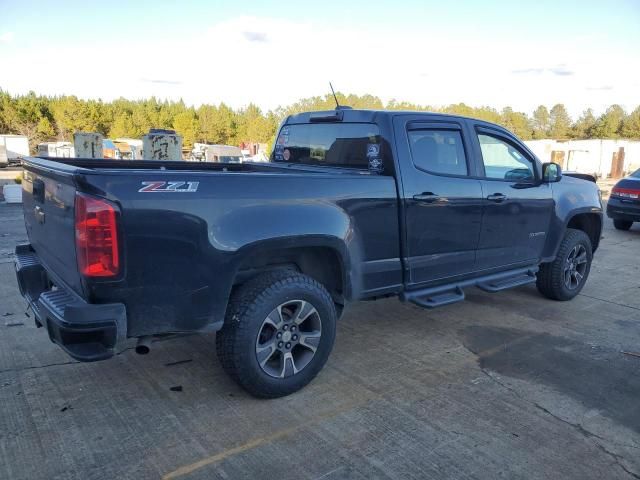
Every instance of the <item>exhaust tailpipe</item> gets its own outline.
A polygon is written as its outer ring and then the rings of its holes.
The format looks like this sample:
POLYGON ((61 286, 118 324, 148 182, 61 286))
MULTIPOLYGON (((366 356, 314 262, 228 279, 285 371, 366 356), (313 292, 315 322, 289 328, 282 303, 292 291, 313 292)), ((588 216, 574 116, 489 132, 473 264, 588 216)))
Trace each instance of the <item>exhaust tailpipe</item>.
POLYGON ((143 355, 149 354, 151 345, 152 340, 152 336, 141 336, 143 337, 139 337, 137 344, 135 348, 135 352, 138 354, 143 355))

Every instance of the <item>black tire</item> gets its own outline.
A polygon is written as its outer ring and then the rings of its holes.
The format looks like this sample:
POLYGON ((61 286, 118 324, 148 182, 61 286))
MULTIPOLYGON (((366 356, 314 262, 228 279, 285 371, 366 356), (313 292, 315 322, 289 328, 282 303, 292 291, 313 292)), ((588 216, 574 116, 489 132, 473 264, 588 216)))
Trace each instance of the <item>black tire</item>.
MULTIPOLYGON (((553 262, 540 265, 540 269, 537 275, 536 285, 540 293, 546 297, 554 300, 565 301, 573 299, 582 289, 589 275, 592 259, 592 245, 590 240, 584 231, 568 228, 559 248, 556 258, 553 262), (566 280, 566 268, 569 257, 575 249, 579 249, 583 247, 586 255, 586 263, 584 271, 580 280, 575 286, 567 285, 566 280)), ((571 274, 569 276, 573 278, 571 274)))
POLYGON ((626 231, 630 229, 633 223, 632 221, 620 220, 615 220, 614 218, 613 222, 616 229, 626 231))
MULTIPOLYGON (((236 290, 233 294, 228 307, 224 327, 216 334, 216 348, 218 357, 226 373, 251 395, 262 398, 274 398, 288 395, 304 387, 318 374, 326 362, 334 344, 337 317, 334 303, 330 295, 322 285, 313 279, 296 271, 283 269, 262 274, 250 280, 236 290), (307 363, 295 374, 295 362, 291 360, 292 371, 285 356, 274 358, 283 362, 283 378, 277 378, 266 372, 258 359, 258 344, 264 331, 267 319, 274 311, 283 312, 287 307, 283 305, 300 301, 301 309, 303 305, 310 305, 314 309, 313 320, 321 324, 316 346, 310 359, 306 358, 307 363)), ((290 317, 284 324, 295 325, 290 317)), ((304 322, 299 324, 301 338, 304 322)), ((282 334, 281 330, 274 330, 274 334, 278 333, 282 334)), ((286 314, 280 313, 280 320, 286 314)), ((292 348, 305 348, 299 345, 292 348)), ((278 350, 277 355, 284 355, 278 350)), ((293 354, 294 350, 288 350, 293 354)))

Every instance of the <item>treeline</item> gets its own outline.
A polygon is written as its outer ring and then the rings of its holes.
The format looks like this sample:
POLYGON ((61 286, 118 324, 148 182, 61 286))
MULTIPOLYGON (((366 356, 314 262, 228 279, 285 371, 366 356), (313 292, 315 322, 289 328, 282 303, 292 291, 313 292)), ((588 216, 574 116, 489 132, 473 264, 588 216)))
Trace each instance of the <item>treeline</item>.
MULTIPOLYGON (((40 142, 52 140, 71 140, 74 131, 97 131, 109 138, 126 137, 139 138, 151 128, 175 129, 184 139, 184 145, 189 147, 195 142, 238 145, 242 142, 272 143, 279 122, 287 115, 302 111, 332 109, 336 105, 331 95, 303 99, 291 105, 266 112, 253 104, 241 109, 233 109, 223 103, 216 105, 188 106, 182 101, 162 101, 155 98, 134 101, 121 98, 108 103, 98 100, 81 100, 74 96, 51 97, 38 95, 32 92, 26 95, 12 95, 0 89, 0 133, 28 135, 32 149, 40 142)), ((471 107, 462 103, 439 108, 392 100, 385 105, 379 97, 337 94, 340 104, 355 108, 430 111, 457 114, 501 124, 523 139, 553 138, 558 139, 619 138, 640 139, 640 106, 628 113, 619 105, 613 105, 597 118, 591 109, 587 109, 575 120, 570 117, 564 105, 558 104, 549 109, 542 105, 529 115, 509 107, 499 110, 489 107, 471 107)))

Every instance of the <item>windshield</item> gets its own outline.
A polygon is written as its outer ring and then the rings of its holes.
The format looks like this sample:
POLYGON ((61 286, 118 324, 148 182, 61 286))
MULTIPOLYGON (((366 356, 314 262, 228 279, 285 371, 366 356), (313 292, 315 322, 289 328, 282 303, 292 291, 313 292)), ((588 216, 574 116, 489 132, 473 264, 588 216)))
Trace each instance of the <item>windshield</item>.
POLYGON ((629 176, 636 178, 640 178, 640 169, 636 170, 635 172, 631 173, 631 175, 629 176))

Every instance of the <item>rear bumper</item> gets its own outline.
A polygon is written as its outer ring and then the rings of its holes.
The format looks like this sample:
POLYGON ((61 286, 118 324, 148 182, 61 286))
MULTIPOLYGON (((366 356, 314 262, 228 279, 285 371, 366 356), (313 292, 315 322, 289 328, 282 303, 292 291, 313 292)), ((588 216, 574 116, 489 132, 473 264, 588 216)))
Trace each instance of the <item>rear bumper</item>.
POLYGON ((607 204, 607 217, 617 220, 624 220, 636 222, 640 222, 640 203, 620 200, 611 196, 607 204))
POLYGON ((32 308, 37 325, 46 327, 51 341, 57 344, 73 358, 82 361, 94 361, 106 359, 114 355, 117 344, 126 337, 126 310, 124 304, 119 303, 103 304, 89 304, 64 286, 53 281, 30 245, 21 245, 16 247, 16 273, 20 292, 32 308))

